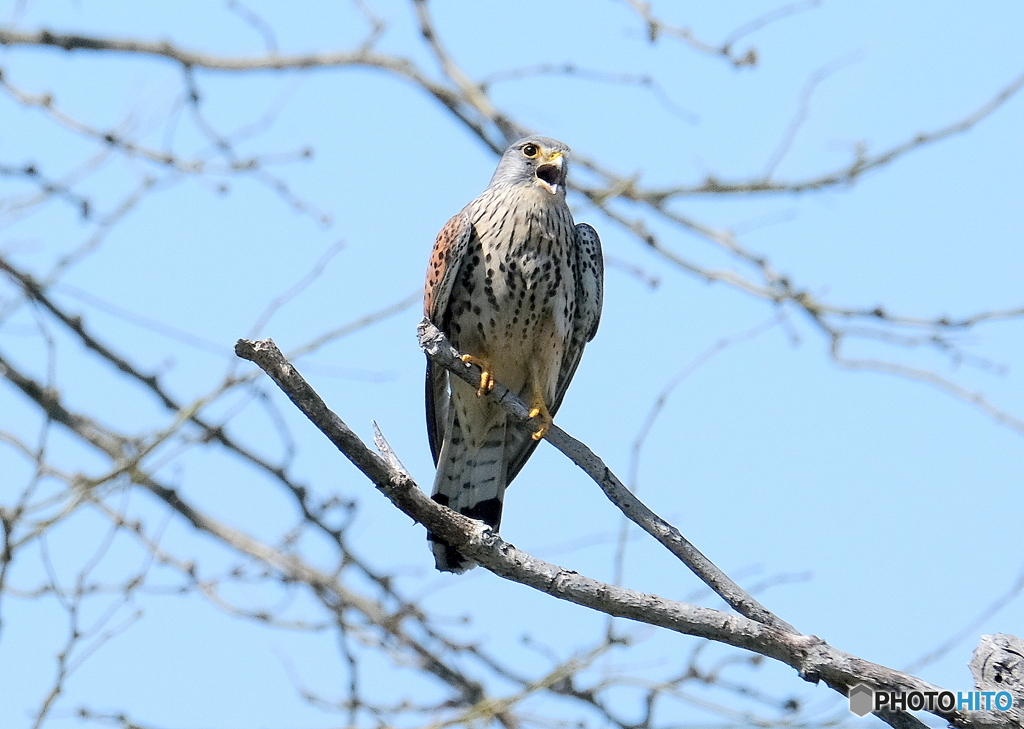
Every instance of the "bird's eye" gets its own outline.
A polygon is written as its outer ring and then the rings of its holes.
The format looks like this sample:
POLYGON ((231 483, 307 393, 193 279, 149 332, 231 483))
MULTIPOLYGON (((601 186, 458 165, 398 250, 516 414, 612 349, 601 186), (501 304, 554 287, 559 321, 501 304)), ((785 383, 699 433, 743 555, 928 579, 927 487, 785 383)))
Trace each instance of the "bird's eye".
POLYGON ((522 152, 524 156, 531 159, 537 157, 540 151, 538 146, 532 143, 528 143, 522 147, 522 152))

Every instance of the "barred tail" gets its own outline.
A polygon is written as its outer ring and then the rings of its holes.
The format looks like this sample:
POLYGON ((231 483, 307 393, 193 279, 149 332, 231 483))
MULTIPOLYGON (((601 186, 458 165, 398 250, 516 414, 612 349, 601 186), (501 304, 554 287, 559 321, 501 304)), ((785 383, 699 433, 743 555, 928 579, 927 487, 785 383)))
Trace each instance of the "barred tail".
MULTIPOLYGON (((439 457, 432 498, 437 502, 469 517, 480 520, 496 530, 500 524, 504 493, 507 486, 507 465, 505 455, 505 417, 489 428, 484 439, 475 443, 466 438, 457 416, 453 413, 439 457)), ((437 570, 461 573, 475 566, 474 562, 443 541, 429 534, 437 570)))

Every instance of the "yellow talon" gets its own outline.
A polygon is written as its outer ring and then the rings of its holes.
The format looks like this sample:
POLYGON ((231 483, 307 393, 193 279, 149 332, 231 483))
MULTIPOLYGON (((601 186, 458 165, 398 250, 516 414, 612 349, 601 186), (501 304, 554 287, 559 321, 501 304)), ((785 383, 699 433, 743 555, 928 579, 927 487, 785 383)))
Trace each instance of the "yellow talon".
POLYGON ((552 424, 553 418, 547 408, 542 398, 538 395, 535 395, 529 415, 530 418, 541 418, 541 425, 532 435, 532 440, 539 440, 544 437, 552 424))
POLYGON ((477 395, 479 397, 492 390, 494 386, 495 382, 491 369, 490 363, 485 360, 467 354, 461 356, 462 361, 468 363, 476 365, 482 368, 477 395))

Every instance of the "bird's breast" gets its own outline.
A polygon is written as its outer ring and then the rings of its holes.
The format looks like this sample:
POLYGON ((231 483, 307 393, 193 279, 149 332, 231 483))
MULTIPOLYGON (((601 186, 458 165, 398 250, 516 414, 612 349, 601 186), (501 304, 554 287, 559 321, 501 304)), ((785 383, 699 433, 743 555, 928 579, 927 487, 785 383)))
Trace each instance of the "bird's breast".
POLYGON ((452 328, 460 333, 455 344, 463 351, 509 362, 524 363, 540 349, 559 349, 571 332, 574 307, 575 274, 572 268, 574 231, 571 214, 563 200, 544 201, 525 194, 521 199, 477 200, 469 211, 475 234, 459 277, 458 291, 453 291, 452 328))

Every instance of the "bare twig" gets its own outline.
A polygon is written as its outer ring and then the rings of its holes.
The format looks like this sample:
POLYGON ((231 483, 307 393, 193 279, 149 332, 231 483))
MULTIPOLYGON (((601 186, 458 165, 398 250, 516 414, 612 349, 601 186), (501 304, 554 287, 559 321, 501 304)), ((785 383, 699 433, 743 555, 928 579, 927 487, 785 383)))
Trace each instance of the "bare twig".
MULTIPOLYGON (((582 155, 574 155, 575 164, 596 176, 600 184, 576 184, 576 188, 613 221, 619 223, 644 244, 686 272, 709 281, 721 282, 771 303, 790 303, 804 310, 829 339, 863 336, 866 330, 841 329, 828 319, 867 319, 883 327, 905 326, 939 330, 970 325, 995 313, 988 312, 962 317, 955 323, 944 317, 924 318, 893 314, 882 308, 833 306, 773 268, 766 257, 742 247, 733 231, 716 229, 679 213, 668 204, 675 198, 704 194, 793 193, 852 183, 863 173, 889 163, 918 148, 971 129, 1018 92, 1024 83, 1022 74, 969 116, 933 131, 922 133, 879 154, 859 153, 850 165, 803 180, 779 181, 759 175, 747 181, 726 182, 710 178, 701 184, 658 188, 643 188, 637 176, 629 177, 614 173, 582 155), (704 266, 678 253, 652 233, 652 222, 666 222, 705 239, 750 267, 752 275, 704 266), (622 201, 641 205, 644 216, 631 219, 615 206, 622 201)), ((413 0, 421 35, 445 77, 440 82, 432 79, 408 58, 377 53, 370 42, 354 51, 314 54, 272 54, 248 57, 231 57, 188 50, 173 44, 53 33, 45 30, 32 33, 0 28, 0 45, 44 45, 68 50, 113 51, 161 57, 177 63, 189 74, 196 68, 238 72, 355 66, 375 67, 405 79, 436 99, 493 151, 500 154, 507 140, 526 131, 490 101, 485 84, 472 81, 439 38, 425 0, 413 0)), ((755 21, 739 35, 809 6, 813 3, 791 3, 755 21)), ((301 207, 281 181, 267 177, 257 166, 253 173, 295 205, 301 207)), ((956 355, 957 349, 939 333, 929 343, 948 355, 956 355)), ((167 153, 149 152, 137 146, 122 147, 167 164, 167 153)), ((981 408, 1003 422, 1010 422, 997 406, 981 408)), ((229 159, 227 169, 244 168, 254 161, 229 159)), ((52 100, 44 96, 25 101, 53 108, 52 100)), ((379 33, 382 22, 369 16, 372 37, 379 33)), ((650 6, 634 2, 636 11, 650 15, 650 6)), ((1021 316, 1021 310, 1007 310, 1009 316, 1021 316)), ((112 144, 122 144, 122 137, 114 135, 112 144)), ((81 133, 107 134, 90 128, 81 133)), ((950 382, 949 393, 960 387, 950 382)), ((897 371, 903 366, 891 363, 897 371)))
MULTIPOLYGON (((265 567, 278 573, 287 581, 306 585, 331 612, 357 611, 367 623, 389 635, 420 662, 424 669, 458 692, 460 704, 474 703, 486 694, 483 687, 468 678, 405 628, 402 619, 411 613, 409 607, 402 603, 393 611, 355 591, 334 575, 307 563, 297 556, 272 547, 245 533, 205 514, 177 491, 151 476, 140 466, 127 469, 129 478, 168 506, 194 528, 209 535, 233 550, 252 558, 265 567)), ((115 463, 124 463, 136 449, 134 443, 92 419, 67 408, 55 391, 45 388, 15 367, 11 361, 0 353, 0 374, 45 412, 51 421, 65 428, 115 463)))
MULTIPOLYGON (((628 475, 629 491, 636 494, 639 484, 639 467, 643 446, 670 395, 679 384, 718 353, 739 343, 755 337, 779 323, 780 316, 776 315, 767 321, 739 334, 724 338, 699 355, 676 374, 662 390, 652 406, 632 445, 628 475)), ((628 542, 628 519, 624 519, 620 529, 613 565, 614 583, 620 585, 624 573, 625 553, 628 542)))

